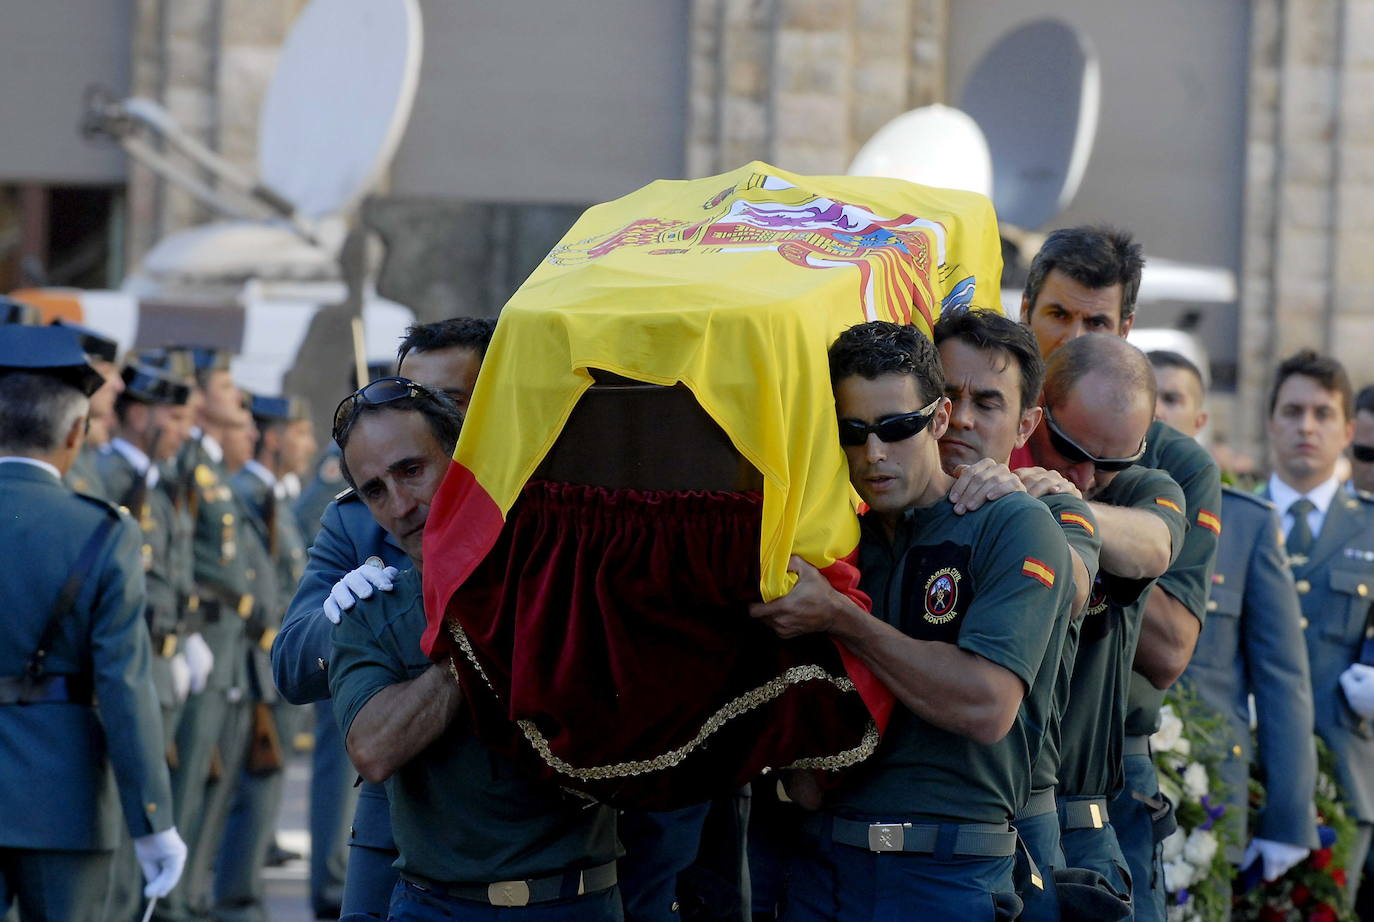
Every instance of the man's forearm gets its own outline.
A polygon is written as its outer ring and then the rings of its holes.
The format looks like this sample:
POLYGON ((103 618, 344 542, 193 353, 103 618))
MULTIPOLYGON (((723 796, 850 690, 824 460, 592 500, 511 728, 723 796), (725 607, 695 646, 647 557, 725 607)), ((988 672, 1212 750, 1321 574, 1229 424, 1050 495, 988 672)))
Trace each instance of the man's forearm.
POLYGON ((832 634, 842 641, 851 652, 858 656, 903 704, 927 722, 987 746, 1003 738, 1010 728, 1025 691, 1022 682, 1013 672, 952 644, 924 641, 909 637, 849 602, 850 609, 835 619, 832 634))
POLYGON ((1153 586, 1145 605, 1142 627, 1133 667, 1159 690, 1168 689, 1183 673, 1189 664, 1199 636, 1201 625, 1197 617, 1184 605, 1159 586, 1153 586))
POLYGON ((461 701, 461 692, 457 682, 444 665, 434 665, 414 679, 384 688, 373 695, 357 714, 349 728, 346 745, 351 760, 365 780, 380 784, 428 746, 444 732, 456 715, 461 701))
POLYGON ((1167 524, 1154 514, 1142 510, 1091 502, 1090 506, 1095 517, 1103 541, 1100 556, 1100 570, 1127 579, 1154 579, 1166 572, 1172 560, 1172 539, 1167 524))

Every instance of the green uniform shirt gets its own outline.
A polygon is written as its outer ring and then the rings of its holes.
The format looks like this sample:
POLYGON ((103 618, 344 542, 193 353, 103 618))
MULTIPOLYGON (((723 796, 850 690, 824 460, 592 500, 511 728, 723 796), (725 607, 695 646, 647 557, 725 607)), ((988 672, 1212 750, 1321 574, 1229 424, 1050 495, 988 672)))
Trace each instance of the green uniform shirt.
MULTIPOLYGON (((1055 679, 1052 709, 1041 749, 1032 766, 1031 790, 1036 792, 1057 786, 1061 746, 1061 720, 1068 701, 1081 624, 1081 616, 1068 619, 1055 679)), ((1049 494, 1041 498, 1059 525, 1071 549, 1077 553, 1087 569, 1089 583, 1095 580, 1098 572, 1101 541, 1089 504, 1082 499, 1064 494, 1049 494)), ((1072 577, 1072 569, 1067 576, 1072 577)))
POLYGON ((930 506, 908 510, 892 543, 876 520, 865 517, 860 545, 861 587, 874 600, 873 614, 915 639, 954 644, 1015 673, 1029 690, 1008 735, 988 747, 933 725, 898 703, 876 754, 844 779, 828 800, 827 809, 840 815, 888 821, 1003 823, 1009 821, 1029 795, 1029 766, 1043 739, 1072 588, 1067 542, 1045 505, 1024 493, 1014 493, 960 516, 946 498, 930 506))
MULTIPOLYGON (((1179 484, 1185 496, 1188 528, 1180 553, 1171 568, 1157 581, 1157 585, 1186 607, 1200 622, 1204 620, 1216 558, 1220 531, 1221 489, 1219 470, 1206 450, 1194 439, 1156 420, 1147 432, 1147 450, 1139 465, 1163 470, 1179 484)), ((1159 710, 1165 692, 1157 689, 1144 677, 1136 674, 1131 681, 1126 728, 1127 735, 1149 735, 1159 728, 1159 710)))
MULTIPOLYGON (((1080 628, 1078 652, 1070 684, 1069 702, 1061 722, 1062 747, 1058 790, 1061 795, 1112 795, 1121 788, 1124 729, 1131 666, 1140 632, 1146 595, 1154 580, 1125 579, 1100 570, 1080 628)), ((1093 501, 1105 504, 1145 510, 1159 516, 1169 527, 1175 556, 1181 547, 1186 527, 1182 489, 1162 471, 1135 466, 1119 474, 1093 501)))
MULTIPOLYGON (((129 459, 112 447, 98 457, 99 474, 111 493, 113 501, 128 511, 139 526, 142 536, 140 552, 148 593, 147 621, 155 639, 175 633, 179 614, 179 602, 173 565, 175 557, 172 547, 176 528, 175 511, 168 496, 156 486, 146 486, 147 472, 140 474, 129 459)), ((158 657, 163 651, 156 643, 152 652, 158 657)))
MULTIPOLYGON (((462 714, 444 734, 386 781, 394 838, 401 856, 395 866, 407 875, 448 884, 479 884, 547 876, 567 869, 596 867, 617 857, 615 811, 566 794, 552 784, 524 779, 508 761, 490 751, 472 735, 462 714)), ((433 665, 418 646, 426 625, 419 572, 409 569, 395 579, 395 588, 361 600, 334 630, 334 655, 329 672, 334 711, 345 739, 358 713, 380 689, 415 678, 433 665)))

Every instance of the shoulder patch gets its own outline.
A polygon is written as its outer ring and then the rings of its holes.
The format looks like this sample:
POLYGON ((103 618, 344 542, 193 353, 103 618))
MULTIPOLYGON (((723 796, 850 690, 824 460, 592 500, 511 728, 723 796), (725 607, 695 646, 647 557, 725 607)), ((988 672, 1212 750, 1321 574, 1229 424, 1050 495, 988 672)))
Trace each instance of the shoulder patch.
POLYGON ((1026 557, 1023 562, 1022 574, 1037 580, 1049 588, 1053 587, 1055 580, 1055 571, 1046 564, 1032 557, 1026 557))
POLYGON ((1164 497, 1157 497, 1154 502, 1160 506, 1170 509, 1178 514, 1182 515, 1183 511, 1176 503, 1169 499, 1164 497))
POLYGON ((1080 527, 1087 532, 1090 536, 1095 535, 1095 529, 1092 522, 1085 516, 1077 513, 1067 512, 1061 512, 1059 518, 1061 523, 1075 525, 1080 527))
POLYGON ((1204 509, 1200 509, 1197 514, 1196 521, 1199 526, 1208 529, 1218 536, 1221 534, 1221 521, 1218 515, 1213 512, 1204 509))

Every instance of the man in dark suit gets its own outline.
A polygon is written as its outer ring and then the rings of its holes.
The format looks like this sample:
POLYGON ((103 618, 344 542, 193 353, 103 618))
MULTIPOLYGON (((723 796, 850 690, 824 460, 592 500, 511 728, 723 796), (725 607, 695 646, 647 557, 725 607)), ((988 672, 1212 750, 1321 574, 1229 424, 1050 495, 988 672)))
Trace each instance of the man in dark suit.
POLYGON ((51 328, 0 327, 0 505, 7 521, 0 542, 13 564, 0 574, 0 589, 8 600, 0 657, 0 913, 16 901, 25 920, 76 920, 100 918, 110 882, 120 803, 151 898, 165 895, 179 879, 187 851, 174 827, 159 706, 150 671, 151 650, 143 615, 146 597, 137 524, 113 506, 72 492, 61 482, 82 444, 90 396, 103 381, 69 333, 51 328))
POLYGON ((1357 891, 1374 824, 1374 662, 1374 651, 1367 649, 1374 578, 1374 501, 1342 491, 1335 467, 1353 436, 1352 389, 1346 371, 1336 359, 1305 350, 1282 362, 1270 398, 1268 432, 1276 467, 1263 492, 1278 508, 1290 565, 1300 599, 1312 682, 1316 729, 1337 757, 1338 778, 1358 827, 1346 871, 1351 896, 1357 891))
MULTIPOLYGON (((1301 610, 1283 548, 1279 518, 1272 504, 1254 495, 1229 487, 1223 487, 1219 548, 1208 607, 1209 616, 1184 679, 1202 700, 1226 718, 1233 738, 1227 742, 1222 771, 1229 792, 1223 821, 1232 827, 1238 846, 1229 859, 1246 866, 1259 857, 1265 879, 1276 879, 1318 845, 1313 797, 1317 758, 1311 740, 1314 720, 1301 610), (1265 808, 1255 829, 1247 831, 1247 793, 1251 761, 1258 757, 1268 783, 1265 808), (1259 753, 1251 753, 1249 696, 1253 694, 1258 723, 1259 753)), ((1156 417, 1192 437, 1206 424, 1201 371, 1186 358, 1174 352, 1151 352, 1158 385, 1156 417)))

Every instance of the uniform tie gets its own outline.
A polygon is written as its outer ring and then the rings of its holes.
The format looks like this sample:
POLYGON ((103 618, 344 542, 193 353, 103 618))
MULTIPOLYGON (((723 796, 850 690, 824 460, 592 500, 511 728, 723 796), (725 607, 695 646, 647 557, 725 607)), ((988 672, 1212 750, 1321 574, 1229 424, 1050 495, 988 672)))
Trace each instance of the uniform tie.
POLYGON ((1289 557, 1306 557, 1313 545, 1313 536, 1308 519, 1308 513, 1315 508, 1315 504, 1303 496, 1291 503, 1287 513, 1293 517, 1293 522, 1289 531, 1285 547, 1289 557))

